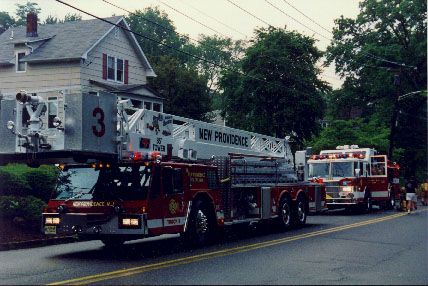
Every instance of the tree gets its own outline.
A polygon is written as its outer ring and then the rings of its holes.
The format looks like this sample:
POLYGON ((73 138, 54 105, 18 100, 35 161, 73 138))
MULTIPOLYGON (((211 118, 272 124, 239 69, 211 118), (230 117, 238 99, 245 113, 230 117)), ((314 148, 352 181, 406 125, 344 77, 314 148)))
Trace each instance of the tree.
POLYGON ((59 19, 58 18, 51 15, 50 15, 45 19, 44 24, 52 24, 68 22, 76 21, 80 21, 82 20, 82 16, 80 14, 76 13, 75 14, 67 13, 64 18, 63 20, 59 19))
POLYGON ((299 144, 311 138, 312 134, 317 133, 318 129, 317 119, 322 118, 324 106, 324 101, 321 94, 329 90, 327 84, 316 77, 321 72, 315 67, 315 63, 322 57, 322 53, 314 46, 314 39, 303 36, 295 32, 289 32, 284 29, 271 27, 267 29, 263 28, 255 31, 255 38, 251 41, 252 45, 246 49, 244 58, 235 65, 235 70, 239 68, 243 74, 231 70, 223 71, 219 84, 223 90, 226 98, 226 107, 224 111, 228 124, 234 127, 283 138, 286 134, 299 144))
POLYGON ((189 45, 188 38, 182 37, 175 33, 176 29, 173 23, 165 12, 159 10, 158 7, 150 7, 143 10, 144 11, 138 10, 131 14, 127 18, 130 28, 137 33, 143 35, 144 37, 137 36, 136 38, 145 54, 147 54, 151 63, 156 64, 162 56, 167 55, 173 58, 179 59, 179 63, 184 65, 190 58, 174 49, 183 49, 185 45, 189 45))
POLYGON ((166 99, 163 110, 167 113, 199 120, 208 121, 211 119, 209 113, 211 110, 211 99, 207 90, 207 81, 206 77, 199 75, 196 70, 180 67, 177 60, 167 56, 161 56, 157 64, 153 67, 158 76, 150 81, 150 86, 166 99))
POLYGON ((9 28, 15 25, 15 21, 13 17, 12 17, 6 12, 0 12, 0 34, 1 34, 9 28))
POLYGON ((24 5, 16 4, 17 8, 16 13, 17 18, 16 22, 16 26, 22 25, 26 25, 26 20, 27 14, 31 12, 37 14, 37 15, 40 13, 41 9, 39 8, 37 3, 32 2, 28 2, 24 5))
POLYGON ((383 125, 391 129, 397 124, 395 136, 392 131, 389 139, 391 144, 405 151, 405 160, 399 164, 405 167, 408 173, 419 173, 420 178, 426 171, 426 92, 395 102, 395 98, 399 91, 402 94, 426 89, 427 83, 427 64, 426 17, 427 5, 426 0, 365 0, 360 3, 361 12, 356 19, 339 18, 335 21, 336 25, 333 31, 334 40, 327 50, 327 60, 326 64, 335 63, 337 72, 346 78, 345 83, 340 101, 345 102, 349 105, 362 108, 364 117, 368 119, 376 118, 383 125), (394 86, 394 78, 400 74, 400 86, 394 86), (397 121, 393 122, 394 112, 400 111, 397 121), (418 156, 413 155, 413 150, 417 150, 418 156), (418 138, 415 140, 408 140, 404 138, 418 138), (407 124, 412 121, 412 125, 407 124))

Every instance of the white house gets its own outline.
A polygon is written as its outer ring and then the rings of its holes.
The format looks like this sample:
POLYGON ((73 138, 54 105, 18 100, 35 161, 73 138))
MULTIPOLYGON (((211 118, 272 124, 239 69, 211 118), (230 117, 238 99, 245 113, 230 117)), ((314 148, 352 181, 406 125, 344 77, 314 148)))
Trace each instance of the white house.
MULTIPOLYGON (((106 90, 116 94, 121 98, 130 98, 134 106, 163 112, 163 99, 147 87, 147 78, 156 76, 151 66, 133 34, 112 24, 97 19, 53 24, 37 25, 37 16, 31 12, 27 16, 27 26, 16 27, 10 28, 0 35, 0 94, 7 95, 14 95, 19 91, 24 90, 28 93, 36 93, 43 96, 48 102, 48 114, 51 119, 61 112, 60 94, 85 90, 89 92, 95 92, 99 90, 106 90)), ((130 28, 123 16, 116 16, 105 19, 121 27, 130 28)))

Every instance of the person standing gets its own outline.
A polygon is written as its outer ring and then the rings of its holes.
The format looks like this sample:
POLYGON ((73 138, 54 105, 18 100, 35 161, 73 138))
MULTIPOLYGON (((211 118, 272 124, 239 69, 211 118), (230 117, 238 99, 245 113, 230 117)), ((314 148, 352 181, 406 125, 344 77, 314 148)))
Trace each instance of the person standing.
POLYGON ((417 198, 416 194, 417 190, 417 184, 416 184, 414 176, 412 176, 405 186, 406 190, 406 195, 408 214, 413 210, 413 206, 417 211, 417 198))

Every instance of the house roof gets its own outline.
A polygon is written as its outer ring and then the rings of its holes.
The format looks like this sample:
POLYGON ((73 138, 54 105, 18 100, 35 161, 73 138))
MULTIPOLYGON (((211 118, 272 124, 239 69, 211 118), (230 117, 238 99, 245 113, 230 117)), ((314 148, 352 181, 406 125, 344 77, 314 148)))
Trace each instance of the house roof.
POLYGON ((126 85, 103 82, 91 79, 89 81, 93 84, 97 85, 106 89, 110 92, 117 94, 130 95, 143 96, 156 99, 164 100, 166 99, 161 96, 155 91, 148 86, 144 84, 132 84, 126 85), (132 92, 136 90, 137 88, 140 92, 132 92))
MULTIPOLYGON (((94 48, 115 26, 101 20, 96 19, 92 20, 77 21, 53 24, 38 25, 38 37, 26 37, 26 26, 14 27, 10 28, 0 35, 0 65, 5 65, 14 64, 14 45, 21 44, 30 46, 33 50, 31 54, 22 59, 28 62, 38 62, 72 60, 77 59, 86 58, 88 52, 94 48)), ((128 36, 131 44, 135 49, 141 60, 144 67, 148 72, 147 76, 156 76, 151 66, 132 33, 124 30, 128 36)), ((128 24, 123 16, 115 16, 104 19, 110 22, 123 25, 125 28, 129 28, 128 24)))

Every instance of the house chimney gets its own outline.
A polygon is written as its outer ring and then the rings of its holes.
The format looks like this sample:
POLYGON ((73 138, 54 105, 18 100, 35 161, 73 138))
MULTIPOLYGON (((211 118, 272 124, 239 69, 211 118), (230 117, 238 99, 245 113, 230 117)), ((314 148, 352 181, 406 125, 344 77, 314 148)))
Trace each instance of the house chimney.
POLYGON ((31 12, 27 14, 27 29, 26 36, 29 37, 38 37, 37 30, 37 14, 31 12))

